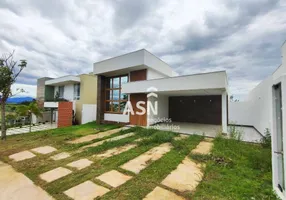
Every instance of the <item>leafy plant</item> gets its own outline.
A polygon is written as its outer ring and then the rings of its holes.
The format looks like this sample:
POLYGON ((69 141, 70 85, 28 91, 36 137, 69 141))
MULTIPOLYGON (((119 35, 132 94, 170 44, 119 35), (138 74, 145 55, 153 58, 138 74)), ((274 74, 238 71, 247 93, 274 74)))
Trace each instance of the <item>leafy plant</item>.
POLYGON ((271 134, 269 129, 267 127, 264 132, 265 134, 265 135, 261 140, 261 145, 265 148, 270 148, 271 146, 271 134))
POLYGON ((237 128, 238 127, 234 125, 230 125, 232 126, 229 126, 229 134, 231 139, 234 139, 240 141, 242 140, 242 131, 237 128))

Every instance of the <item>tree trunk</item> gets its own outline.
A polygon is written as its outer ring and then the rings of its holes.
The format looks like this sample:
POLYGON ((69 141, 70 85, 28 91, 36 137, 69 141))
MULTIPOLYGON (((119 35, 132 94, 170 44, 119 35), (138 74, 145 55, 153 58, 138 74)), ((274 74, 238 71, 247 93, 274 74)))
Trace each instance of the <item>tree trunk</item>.
POLYGON ((31 134, 32 121, 32 114, 31 113, 29 119, 30 117, 30 122, 29 131, 31 134))
POLYGON ((1 105, 1 140, 6 140, 6 128, 5 115, 5 111, 6 107, 5 106, 5 102, 2 102, 1 105))

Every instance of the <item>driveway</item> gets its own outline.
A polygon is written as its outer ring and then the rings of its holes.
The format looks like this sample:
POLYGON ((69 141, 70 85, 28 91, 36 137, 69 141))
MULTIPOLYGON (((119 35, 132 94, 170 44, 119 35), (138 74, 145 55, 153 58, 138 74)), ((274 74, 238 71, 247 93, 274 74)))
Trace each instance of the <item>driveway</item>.
MULTIPOLYGON (((32 126, 31 131, 33 132, 45 130, 53 129, 57 128, 57 124, 42 124, 40 125, 32 126)), ((29 126, 24 126, 21 128, 11 128, 7 129, 7 135, 13 135, 17 134, 28 133, 29 131, 29 126)), ((1 134, 1 130, 0 132, 1 134)))

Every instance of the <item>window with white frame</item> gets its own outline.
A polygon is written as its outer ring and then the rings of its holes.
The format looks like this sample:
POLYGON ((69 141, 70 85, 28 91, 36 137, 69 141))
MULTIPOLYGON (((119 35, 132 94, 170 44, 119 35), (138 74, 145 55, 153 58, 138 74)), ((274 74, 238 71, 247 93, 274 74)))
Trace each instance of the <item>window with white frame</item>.
POLYGON ((58 90, 59 94, 59 98, 64 98, 64 86, 59 86, 58 90))
POLYGON ((79 100, 80 98, 80 84, 78 83, 79 84, 74 84, 74 100, 79 100))

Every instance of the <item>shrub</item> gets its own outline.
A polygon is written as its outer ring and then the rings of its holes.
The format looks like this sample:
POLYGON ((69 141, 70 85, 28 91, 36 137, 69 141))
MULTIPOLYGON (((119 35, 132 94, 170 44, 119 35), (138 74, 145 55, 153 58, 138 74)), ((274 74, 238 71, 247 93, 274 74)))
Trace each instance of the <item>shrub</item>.
POLYGON ((261 140, 262 147, 267 148, 271 148, 271 134, 269 129, 267 127, 264 132, 265 134, 265 135, 261 140))

